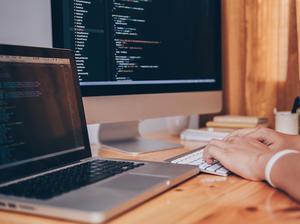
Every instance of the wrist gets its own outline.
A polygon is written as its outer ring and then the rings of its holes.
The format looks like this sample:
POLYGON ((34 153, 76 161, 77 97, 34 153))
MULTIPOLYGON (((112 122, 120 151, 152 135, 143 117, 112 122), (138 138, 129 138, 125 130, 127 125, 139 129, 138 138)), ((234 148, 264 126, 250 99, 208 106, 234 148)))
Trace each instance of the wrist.
POLYGON ((258 157, 258 163, 257 161, 258 168, 257 166, 258 174, 258 178, 261 180, 265 180, 265 169, 268 162, 272 157, 275 153, 276 155, 276 151, 271 150, 268 152, 266 152, 262 154, 258 157))
POLYGON ((287 149, 276 152, 273 156, 272 154, 272 156, 268 161, 265 167, 265 179, 272 187, 276 188, 276 187, 273 182, 271 176, 272 170, 275 165, 283 158, 281 157, 285 157, 290 154, 299 154, 299 151, 291 149, 287 149))
POLYGON ((288 149, 289 148, 300 151, 300 136, 298 135, 294 135, 296 136, 291 136, 289 141, 289 145, 288 149))

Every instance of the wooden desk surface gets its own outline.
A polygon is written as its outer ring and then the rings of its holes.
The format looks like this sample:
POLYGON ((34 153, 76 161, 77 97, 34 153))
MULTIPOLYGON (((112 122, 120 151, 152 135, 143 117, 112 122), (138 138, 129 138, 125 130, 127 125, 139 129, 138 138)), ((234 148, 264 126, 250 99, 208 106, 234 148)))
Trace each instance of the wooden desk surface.
MULTIPOLYGON (((270 187, 266 183, 260 182, 251 182, 240 178, 234 175, 227 177, 220 177, 211 175, 201 174, 197 176, 127 212, 112 220, 108 223, 114 224, 135 223, 141 224, 194 223, 286 223, 300 223, 300 204, 292 200, 283 193, 270 187)), ((0 211, 0 224, 34 224, 38 223, 49 224, 65 224, 70 222, 15 213, 6 212, 0 211)), ((195 143, 185 143, 185 148, 149 154, 137 157, 126 156, 106 150, 101 151, 100 156, 114 158, 130 158, 156 161, 166 159, 197 147, 195 143)), ((174 141, 180 141, 176 138, 160 134, 151 137, 167 139, 174 141)))

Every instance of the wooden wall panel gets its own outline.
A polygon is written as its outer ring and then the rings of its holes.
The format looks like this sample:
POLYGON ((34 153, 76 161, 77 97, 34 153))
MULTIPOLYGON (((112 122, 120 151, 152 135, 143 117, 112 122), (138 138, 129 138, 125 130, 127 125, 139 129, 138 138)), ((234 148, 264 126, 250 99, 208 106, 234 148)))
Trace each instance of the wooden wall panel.
POLYGON ((241 49, 243 49, 245 45, 245 12, 244 1, 227 0, 222 2, 222 56, 223 72, 224 76, 223 79, 225 92, 224 97, 224 110, 232 114, 245 114, 246 112, 244 105, 244 95, 239 93, 243 93, 245 88, 245 51, 241 49), (228 74, 231 74, 230 79, 228 78, 228 74))
POLYGON ((273 110, 275 107, 281 110, 289 110, 293 100, 296 95, 300 95, 299 60, 299 43, 298 34, 300 31, 299 19, 300 21, 300 0, 222 0, 222 7, 223 39, 223 62, 224 84, 225 94, 224 98, 225 106, 225 112, 230 114, 249 115, 257 115, 266 116, 270 119, 273 127, 273 110))

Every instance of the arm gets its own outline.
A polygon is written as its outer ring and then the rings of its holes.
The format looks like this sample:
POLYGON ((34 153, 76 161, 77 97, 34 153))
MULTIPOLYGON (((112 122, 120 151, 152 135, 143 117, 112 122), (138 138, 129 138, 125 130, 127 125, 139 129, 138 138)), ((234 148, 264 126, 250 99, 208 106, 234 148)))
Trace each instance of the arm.
POLYGON ((273 166, 271 174, 271 179, 274 185, 278 188, 286 192, 298 201, 300 202, 300 154, 288 154, 277 161, 277 163, 273 166))
MULTIPOLYGON (((247 179, 257 181, 265 180, 264 170, 269 159, 278 151, 272 150, 264 144, 250 137, 231 137, 223 141, 213 140, 215 141, 210 142, 204 150, 204 158, 207 162, 211 162, 214 159, 218 160, 227 168, 236 174, 247 179)), ((273 167, 271 173, 271 180, 278 188, 286 192, 300 202, 300 154, 288 154, 277 161, 273 167)))

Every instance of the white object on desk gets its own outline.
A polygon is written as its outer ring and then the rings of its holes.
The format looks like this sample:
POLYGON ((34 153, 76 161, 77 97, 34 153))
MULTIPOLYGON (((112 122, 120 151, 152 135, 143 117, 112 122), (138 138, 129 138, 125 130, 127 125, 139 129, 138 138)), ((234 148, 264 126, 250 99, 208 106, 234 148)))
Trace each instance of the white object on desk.
POLYGON ((228 134, 229 136, 229 132, 222 132, 208 131, 196 129, 187 129, 181 133, 181 140, 192 141, 209 141, 213 139, 217 139, 220 140, 224 139, 228 134))
POLYGON ((299 117, 299 114, 297 113, 292 113, 288 111, 279 112, 275 109, 274 108, 275 120, 275 130, 282 133, 288 134, 295 135, 299 134, 299 125, 298 127, 299 121, 298 122, 299 117))
POLYGON ((201 172, 222 176, 228 176, 230 173, 230 171, 224 167, 217 161, 216 161, 212 164, 210 164, 206 163, 203 159, 203 151, 202 149, 198 149, 194 151, 193 152, 182 155, 170 160, 171 163, 180 164, 185 164, 198 166, 201 172))

